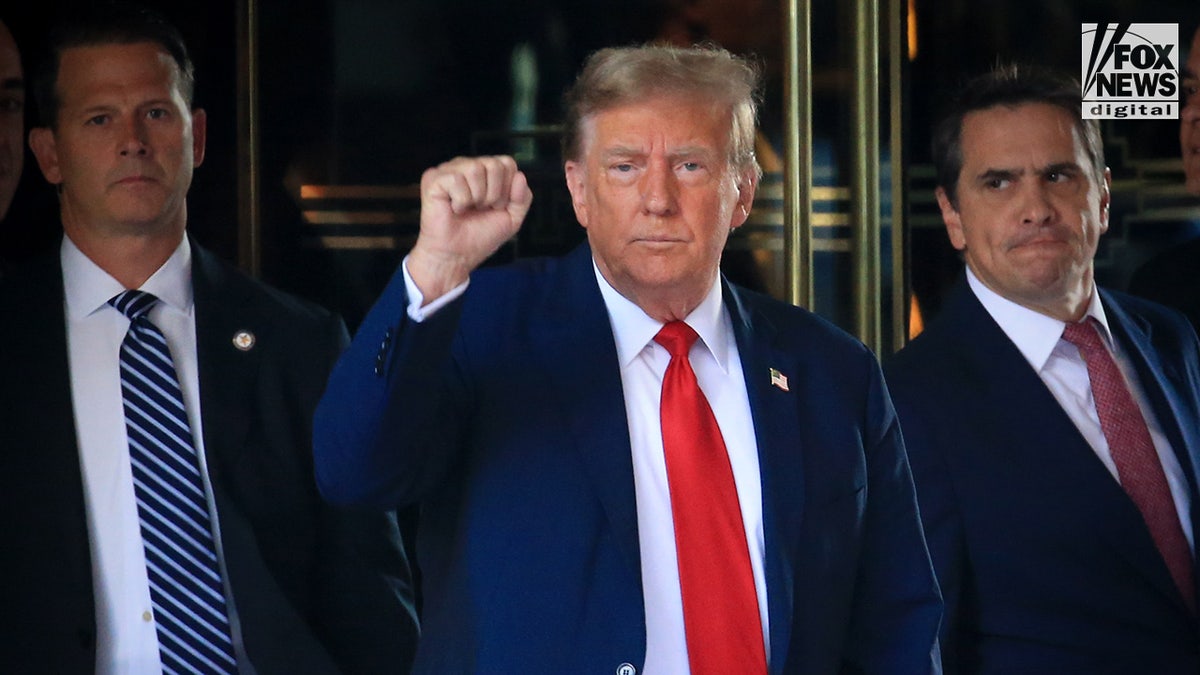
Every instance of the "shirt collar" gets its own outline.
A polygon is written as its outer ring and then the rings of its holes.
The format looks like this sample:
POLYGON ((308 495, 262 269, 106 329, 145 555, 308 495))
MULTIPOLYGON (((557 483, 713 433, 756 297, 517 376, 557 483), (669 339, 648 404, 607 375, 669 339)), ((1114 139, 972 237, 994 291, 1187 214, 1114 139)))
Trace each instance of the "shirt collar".
MULTIPOLYGON (((628 366, 652 341, 664 324, 646 314, 641 308, 614 289, 603 276, 593 260, 593 269, 612 325, 619 361, 622 368, 628 366)), ((722 371, 727 372, 729 331, 722 330, 725 309, 722 300, 722 290, 718 274, 702 302, 683 320, 699 335, 700 341, 711 354, 722 371)))
MULTIPOLYGON (((81 251, 68 236, 63 236, 60 252, 67 310, 69 320, 80 320, 107 306, 109 299, 125 290, 123 285, 101 268, 81 251)), ((163 264, 139 289, 153 294, 159 298, 161 305, 185 313, 190 313, 192 308, 191 261, 191 252, 188 240, 185 236, 172 254, 163 264)))
MULTIPOLYGON (((980 281, 968 267, 967 280, 972 291, 987 311, 1035 370, 1040 372, 1059 342, 1066 324, 1062 321, 1020 305, 994 292, 980 281)), ((1085 318, 1094 318, 1102 328, 1100 332, 1108 347, 1113 349, 1113 340, 1107 319, 1094 282, 1085 318)))

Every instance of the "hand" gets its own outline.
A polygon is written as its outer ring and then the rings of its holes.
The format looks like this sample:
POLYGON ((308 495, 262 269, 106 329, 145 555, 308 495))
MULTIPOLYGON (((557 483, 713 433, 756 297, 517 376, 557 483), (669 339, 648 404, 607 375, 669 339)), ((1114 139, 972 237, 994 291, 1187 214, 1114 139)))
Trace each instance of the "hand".
POLYGON ((425 171, 421 180, 420 234, 408 259, 408 272, 428 303, 467 280, 470 273, 517 233, 530 207, 532 195, 525 177, 511 156, 472 158, 460 157, 425 171))

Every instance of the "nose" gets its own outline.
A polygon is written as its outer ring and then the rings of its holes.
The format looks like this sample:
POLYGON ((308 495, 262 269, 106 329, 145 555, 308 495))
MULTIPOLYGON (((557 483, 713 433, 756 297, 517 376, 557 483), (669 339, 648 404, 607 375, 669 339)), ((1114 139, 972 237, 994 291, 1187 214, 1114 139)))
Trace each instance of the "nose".
POLYGON ((656 160, 649 163, 645 172, 642 177, 640 186, 643 208, 647 214, 661 216, 673 214, 677 207, 677 187, 676 178, 669 163, 665 160, 656 160))
POLYGON ((1038 226, 1043 226, 1053 222, 1057 214, 1056 208, 1051 198, 1048 187, 1040 180, 1026 189, 1021 203, 1022 213, 1022 222, 1038 226))
POLYGON ((134 116, 121 126, 121 136, 119 140, 120 156, 144 156, 148 154, 147 130, 143 120, 138 117, 134 116))

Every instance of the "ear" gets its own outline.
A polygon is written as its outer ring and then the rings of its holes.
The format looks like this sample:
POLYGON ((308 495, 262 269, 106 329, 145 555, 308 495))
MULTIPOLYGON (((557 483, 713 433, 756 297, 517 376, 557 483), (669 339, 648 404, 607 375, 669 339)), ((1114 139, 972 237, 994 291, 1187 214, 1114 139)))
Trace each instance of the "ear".
POLYGON ((206 143, 207 121, 206 112, 202 109, 195 109, 192 113, 193 159, 193 168, 199 167, 202 163, 205 155, 206 143))
POLYGON ((962 251, 967 248, 960 215, 951 203, 943 187, 939 187, 934 191, 951 244, 957 250, 962 251))
POLYGON ((49 127, 34 127, 29 134, 29 145, 46 180, 53 185, 60 185, 63 180, 58 161, 55 136, 49 127))
POLYGON ((583 164, 569 159, 564 165, 568 190, 571 195, 573 208, 578 222, 586 229, 589 223, 585 189, 586 177, 586 170, 583 164))
POLYGON ((1100 187, 1101 192, 1099 207, 1100 213, 1100 233, 1103 234, 1108 230, 1110 220, 1111 190, 1111 171, 1107 166, 1104 171, 1104 179, 1103 183, 1100 187))
POLYGON ((755 172, 747 170, 743 172, 739 178, 739 182, 736 188, 738 192, 730 225, 731 229, 736 229, 746 222, 752 207, 753 200, 756 193, 757 183, 755 172))

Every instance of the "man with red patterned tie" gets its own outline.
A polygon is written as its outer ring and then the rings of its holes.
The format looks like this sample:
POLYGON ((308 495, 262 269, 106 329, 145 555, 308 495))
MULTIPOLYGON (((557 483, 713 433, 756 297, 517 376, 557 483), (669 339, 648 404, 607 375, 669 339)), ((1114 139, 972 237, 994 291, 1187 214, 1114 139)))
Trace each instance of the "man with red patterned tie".
POLYGON ((863 345, 810 313, 728 284, 717 268, 729 232, 746 222, 760 174, 753 153, 757 72, 748 62, 719 49, 645 47, 602 50, 591 57, 568 96, 564 169, 576 216, 588 241, 564 258, 523 261, 505 268, 477 268, 520 227, 533 199, 525 177, 509 157, 458 158, 424 173, 420 237, 336 367, 315 418, 317 480, 328 500, 387 508, 420 503, 418 538, 425 604, 415 672, 678 673, 937 673, 936 635, 941 608, 922 535, 903 446, 877 363, 863 345))
POLYGON ((1183 315, 1165 307, 1095 286, 1093 262, 1099 239, 1108 227, 1110 192, 1097 122, 1082 119, 1079 84, 1044 72, 1005 66, 968 84, 934 132, 937 197, 950 240, 966 259, 966 274, 933 323, 887 365, 887 374, 906 440, 929 546, 946 604, 941 647, 947 673, 1152 673, 1168 675, 1200 673, 1200 624, 1197 620, 1195 541, 1200 460, 1200 345, 1183 315))

